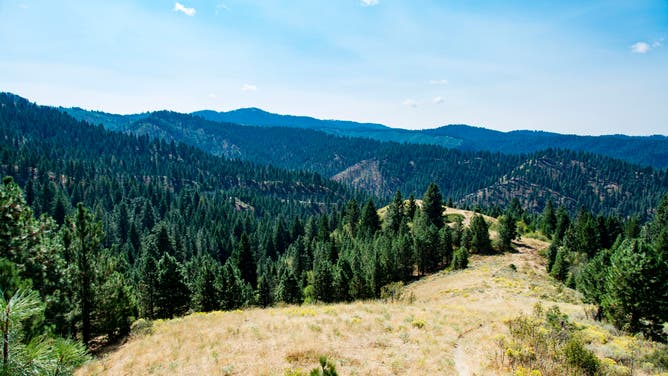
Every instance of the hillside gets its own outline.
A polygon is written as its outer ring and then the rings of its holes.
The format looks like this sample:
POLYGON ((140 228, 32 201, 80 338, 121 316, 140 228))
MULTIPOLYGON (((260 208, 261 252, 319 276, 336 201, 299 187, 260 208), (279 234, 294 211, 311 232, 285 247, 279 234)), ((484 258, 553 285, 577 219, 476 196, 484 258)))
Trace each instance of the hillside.
POLYGON ((503 132, 463 125, 449 125, 435 129, 423 130, 425 134, 436 136, 445 136, 460 140, 459 150, 485 150, 493 152, 512 153, 529 153, 550 148, 567 149, 577 151, 583 151, 612 157, 643 166, 650 166, 663 169, 668 168, 668 137, 658 135, 646 137, 618 135, 588 136, 567 135, 548 132, 522 130, 503 132))
POLYGON ((191 113, 205 119, 218 122, 227 122, 250 126, 275 127, 285 127, 316 130, 335 135, 341 136, 365 138, 381 141, 391 141, 399 143, 430 144, 451 148, 459 146, 461 141, 448 136, 423 134, 418 132, 401 129, 391 128, 380 124, 364 123, 336 120, 321 120, 310 117, 274 114, 255 108, 247 108, 224 112, 218 112, 207 110, 191 113))
MULTIPOLYGON (((512 370, 509 364, 501 361, 500 355, 505 351, 499 345, 501 336, 509 337, 507 325, 503 322, 521 313, 530 314, 535 304, 540 303, 546 308, 556 305, 584 330, 590 346, 601 357, 611 358, 621 365, 627 363, 632 351, 634 360, 651 350, 651 345, 633 338, 620 335, 608 327, 585 318, 585 308, 575 291, 562 287, 545 274, 544 259, 537 253, 548 245, 537 240, 525 239, 516 244, 520 252, 491 257, 475 256, 469 269, 456 272, 442 272, 408 285, 399 301, 368 301, 345 304, 291 306, 201 314, 197 313, 174 320, 154 322, 152 334, 132 338, 113 351, 81 368, 77 374, 116 375, 168 375, 177 370, 185 375, 210 374, 279 375, 307 372, 318 365, 318 357, 323 355, 335 363, 340 375, 404 375, 427 374, 472 375, 509 375, 512 370)), ((652 373, 636 367, 637 376, 652 373)))
MULTIPOLYGON (((668 168, 668 137, 657 135, 648 137, 619 135, 589 136, 569 135, 538 131, 520 130, 508 132, 503 132, 465 125, 447 125, 439 128, 414 131, 392 128, 379 124, 360 123, 336 120, 321 120, 310 117, 274 114, 255 108, 248 108, 224 112, 218 112, 209 110, 197 111, 192 114, 211 121, 261 127, 285 127, 320 131, 334 135, 404 143, 435 145, 467 151, 478 151, 497 152, 507 154, 526 154, 540 151, 550 148, 580 151, 603 155, 643 166, 650 166, 660 169, 668 168)), ((78 108, 62 109, 80 120, 85 120, 93 124, 104 124, 108 129, 123 131, 133 122, 148 117, 147 113, 132 115, 121 115, 107 114, 96 111, 86 111, 78 108)))
POLYGON ((486 207, 505 204, 515 197, 521 197, 526 209, 539 213, 548 200, 565 205, 572 214, 581 206, 591 207, 598 213, 626 216, 637 214, 645 217, 650 214, 651 206, 668 188, 668 173, 641 167, 599 155, 587 153, 550 149, 526 155, 511 155, 496 153, 452 150, 432 145, 402 144, 349 137, 337 137, 312 130, 274 127, 254 127, 208 121, 196 116, 160 111, 125 126, 126 132, 190 144, 212 154, 295 170, 308 170, 388 199, 398 189, 406 196, 413 194, 417 197, 431 180, 438 184, 446 196, 464 206, 482 205, 486 207))

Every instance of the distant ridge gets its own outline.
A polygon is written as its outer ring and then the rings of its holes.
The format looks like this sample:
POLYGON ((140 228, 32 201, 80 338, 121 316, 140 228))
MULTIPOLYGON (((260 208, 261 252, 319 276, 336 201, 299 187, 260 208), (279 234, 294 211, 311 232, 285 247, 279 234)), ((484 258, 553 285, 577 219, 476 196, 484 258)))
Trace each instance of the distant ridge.
POLYGON ((448 136, 462 141, 458 148, 462 150, 499 152, 511 154, 517 154, 530 153, 551 148, 566 149, 604 155, 644 166, 650 166, 663 169, 668 168, 668 137, 659 135, 649 136, 606 135, 600 136, 588 136, 570 135, 539 131, 520 130, 507 132, 503 132, 464 125, 448 125, 439 128, 421 131, 427 134, 437 136, 448 136))
MULTIPOLYGON (((505 154, 527 154, 552 148, 586 152, 603 155, 643 166, 664 169, 668 168, 668 137, 659 135, 651 136, 635 136, 617 135, 589 136, 569 135, 540 131, 521 130, 504 132, 466 125, 447 125, 436 129, 420 130, 410 130, 391 128, 381 124, 334 120, 323 120, 305 116, 281 115, 272 113, 256 108, 244 108, 226 112, 218 112, 210 110, 197 111, 191 114, 210 121, 220 123, 232 123, 246 126, 267 127, 281 127, 313 130, 344 137, 364 138, 382 141, 391 141, 401 143, 435 145, 458 150, 498 152, 505 154)), ((95 124, 102 124, 110 130, 127 132, 133 123, 148 118, 150 113, 127 115, 118 115, 95 111, 89 111, 78 108, 60 108, 74 117, 95 124)))

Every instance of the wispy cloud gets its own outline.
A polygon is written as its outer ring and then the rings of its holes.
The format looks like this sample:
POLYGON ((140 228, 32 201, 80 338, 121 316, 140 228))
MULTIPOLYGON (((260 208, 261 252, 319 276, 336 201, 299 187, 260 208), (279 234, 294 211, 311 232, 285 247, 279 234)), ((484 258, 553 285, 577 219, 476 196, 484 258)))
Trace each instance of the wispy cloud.
POLYGON ((448 80, 444 79, 440 79, 436 80, 430 80, 429 83, 431 85, 446 85, 449 83, 448 80))
POLYGON ((652 43, 641 41, 637 42, 630 46, 631 51, 634 53, 641 54, 645 54, 656 48, 660 48, 664 39, 665 38, 661 38, 661 39, 653 41, 652 43))
POLYGON ((253 91, 257 91, 257 87, 256 85, 248 84, 244 84, 241 88, 242 91, 248 92, 253 91))
POLYGON ((361 0, 361 5, 365 7, 375 6, 379 4, 379 0, 361 0))
POLYGON ((415 108, 417 107, 417 103, 415 100, 411 99, 405 99, 402 103, 402 105, 413 108, 415 108))
POLYGON ((631 46, 631 50, 633 53, 644 54, 650 51, 651 47, 648 43, 644 42, 637 42, 632 45, 631 46))
POLYGON ((176 2, 174 6, 173 11, 181 12, 188 16, 194 16, 196 12, 196 9, 191 7, 191 8, 186 7, 182 4, 178 2, 176 2))
POLYGON ((444 102, 444 98, 440 96, 437 96, 432 99, 432 103, 436 104, 440 104, 444 102))

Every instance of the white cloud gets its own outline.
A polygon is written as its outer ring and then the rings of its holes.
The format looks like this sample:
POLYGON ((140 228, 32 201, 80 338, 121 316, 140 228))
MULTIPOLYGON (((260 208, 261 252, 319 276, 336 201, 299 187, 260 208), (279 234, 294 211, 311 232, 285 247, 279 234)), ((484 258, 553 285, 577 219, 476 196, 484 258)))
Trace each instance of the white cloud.
POLYGON ((217 98, 217 95, 214 93, 209 93, 208 96, 209 98, 213 99, 217 98))
POLYGON ((379 0, 361 0, 361 5, 365 7, 374 6, 378 5, 379 4, 379 0))
POLYGON ((444 98, 440 96, 437 96, 432 99, 432 103, 436 104, 440 104, 444 102, 444 98))
POLYGON ((662 46, 662 42, 664 41, 664 38, 660 38, 662 39, 653 42, 652 45, 653 48, 657 48, 662 46))
POLYGON ((651 47, 648 43, 644 42, 637 42, 631 46, 631 49, 633 53, 644 54, 650 51, 651 47))
POLYGON ((416 108, 417 107, 417 103, 415 100, 411 99, 405 99, 402 103, 402 105, 407 106, 412 108, 416 108))
POLYGON ((174 6, 173 11, 181 12, 188 16, 194 16, 196 12, 196 8, 189 8, 178 2, 176 2, 174 6))
POLYGON ((245 92, 252 91, 257 91, 257 87, 256 85, 248 84, 244 84, 241 89, 243 91, 247 91, 245 92))
POLYGON ((449 83, 448 80, 444 79, 441 79, 437 80, 430 80, 429 83, 431 85, 447 85, 449 83))

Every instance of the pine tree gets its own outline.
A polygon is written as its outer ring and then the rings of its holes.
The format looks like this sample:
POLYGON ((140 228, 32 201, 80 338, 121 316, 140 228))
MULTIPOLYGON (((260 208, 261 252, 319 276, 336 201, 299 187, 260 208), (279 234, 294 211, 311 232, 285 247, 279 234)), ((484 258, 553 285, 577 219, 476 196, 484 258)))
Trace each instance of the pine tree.
POLYGON ((417 210, 417 205, 414 198, 413 194, 411 194, 406 205, 406 207, 405 216, 410 220, 408 221, 413 221, 417 210))
POLYGON ((252 286, 257 286, 257 265, 254 254, 251 248, 250 240, 247 234, 243 233, 239 242, 235 250, 236 265, 240 272, 242 279, 252 286))
POLYGON ((570 218, 564 206, 561 204, 557 210, 556 217, 556 225, 553 237, 553 240, 558 241, 562 239, 566 231, 570 225, 570 218))
POLYGON ((513 249, 512 245, 512 241, 517 237, 516 224, 514 219, 509 215, 503 215, 498 218, 498 228, 499 250, 503 252, 508 252, 513 249))
POLYGON ((459 249, 454 252, 452 263, 452 268, 455 270, 465 269, 468 265, 468 259, 469 255, 468 250, 464 247, 460 247, 459 249))
POLYGON ((489 234, 488 226, 482 215, 475 215, 471 220, 470 226, 471 240, 471 250, 477 253, 482 254, 490 253, 492 249, 489 234))
POLYGON ((302 295, 297 278, 295 276, 290 270, 286 269, 281 274, 278 285, 276 291, 276 298, 278 301, 282 301, 289 304, 297 304, 301 303, 302 299, 302 295))
POLYGON ((612 253, 606 280, 607 295, 604 299, 604 308, 609 318, 619 327, 626 327, 633 332, 642 331, 651 338, 658 340, 664 340, 665 334, 662 330, 663 324, 668 320, 668 266, 664 254, 642 240, 626 240, 612 253))
POLYGON ((222 293, 221 288, 222 269, 220 264, 210 256, 204 255, 194 262, 197 273, 193 279, 193 283, 191 287, 192 294, 191 297, 193 310, 200 312, 207 312, 220 309, 220 302, 222 293))
POLYGON ((101 244, 104 237, 102 226, 80 202, 73 217, 67 217, 63 235, 63 241, 68 259, 73 270, 73 284, 76 288, 75 299, 79 306, 83 342, 87 345, 92 337, 91 317, 94 299, 93 283, 95 279, 95 262, 101 250, 101 244))
POLYGON ((422 210, 429 222, 434 225, 438 229, 442 228, 444 224, 443 215, 443 198, 438 186, 432 182, 429 185, 423 197, 422 210))
POLYGON ((370 198, 362 209, 359 228, 359 233, 363 236, 368 236, 373 237, 376 232, 380 229, 380 220, 375 206, 372 200, 370 198))
POLYGON ((556 279, 563 282, 567 279, 569 272, 570 264, 568 260, 568 252, 565 247, 560 247, 557 252, 554 263, 551 269, 550 274, 556 279))
POLYGON ((400 191, 397 191, 394 196, 393 200, 389 206, 386 214, 384 223, 386 231, 387 231, 391 234, 397 234, 399 230, 404 217, 403 208, 403 201, 402 196, 400 191))
POLYGON ((167 253, 163 253, 163 255, 158 262, 157 267, 157 276, 155 296, 155 300, 158 318, 172 318, 178 315, 182 315, 189 309, 190 292, 184 281, 181 266, 175 258, 167 253))
POLYGON ((358 224, 360 216, 359 206, 353 197, 346 205, 344 222, 349 228, 350 233, 352 237, 356 237, 357 234, 358 224))
POLYGON ((556 228, 557 223, 557 219, 555 214, 553 205, 552 200, 548 200, 548 201, 543 211, 541 221, 541 231, 549 238, 551 238, 556 228))

